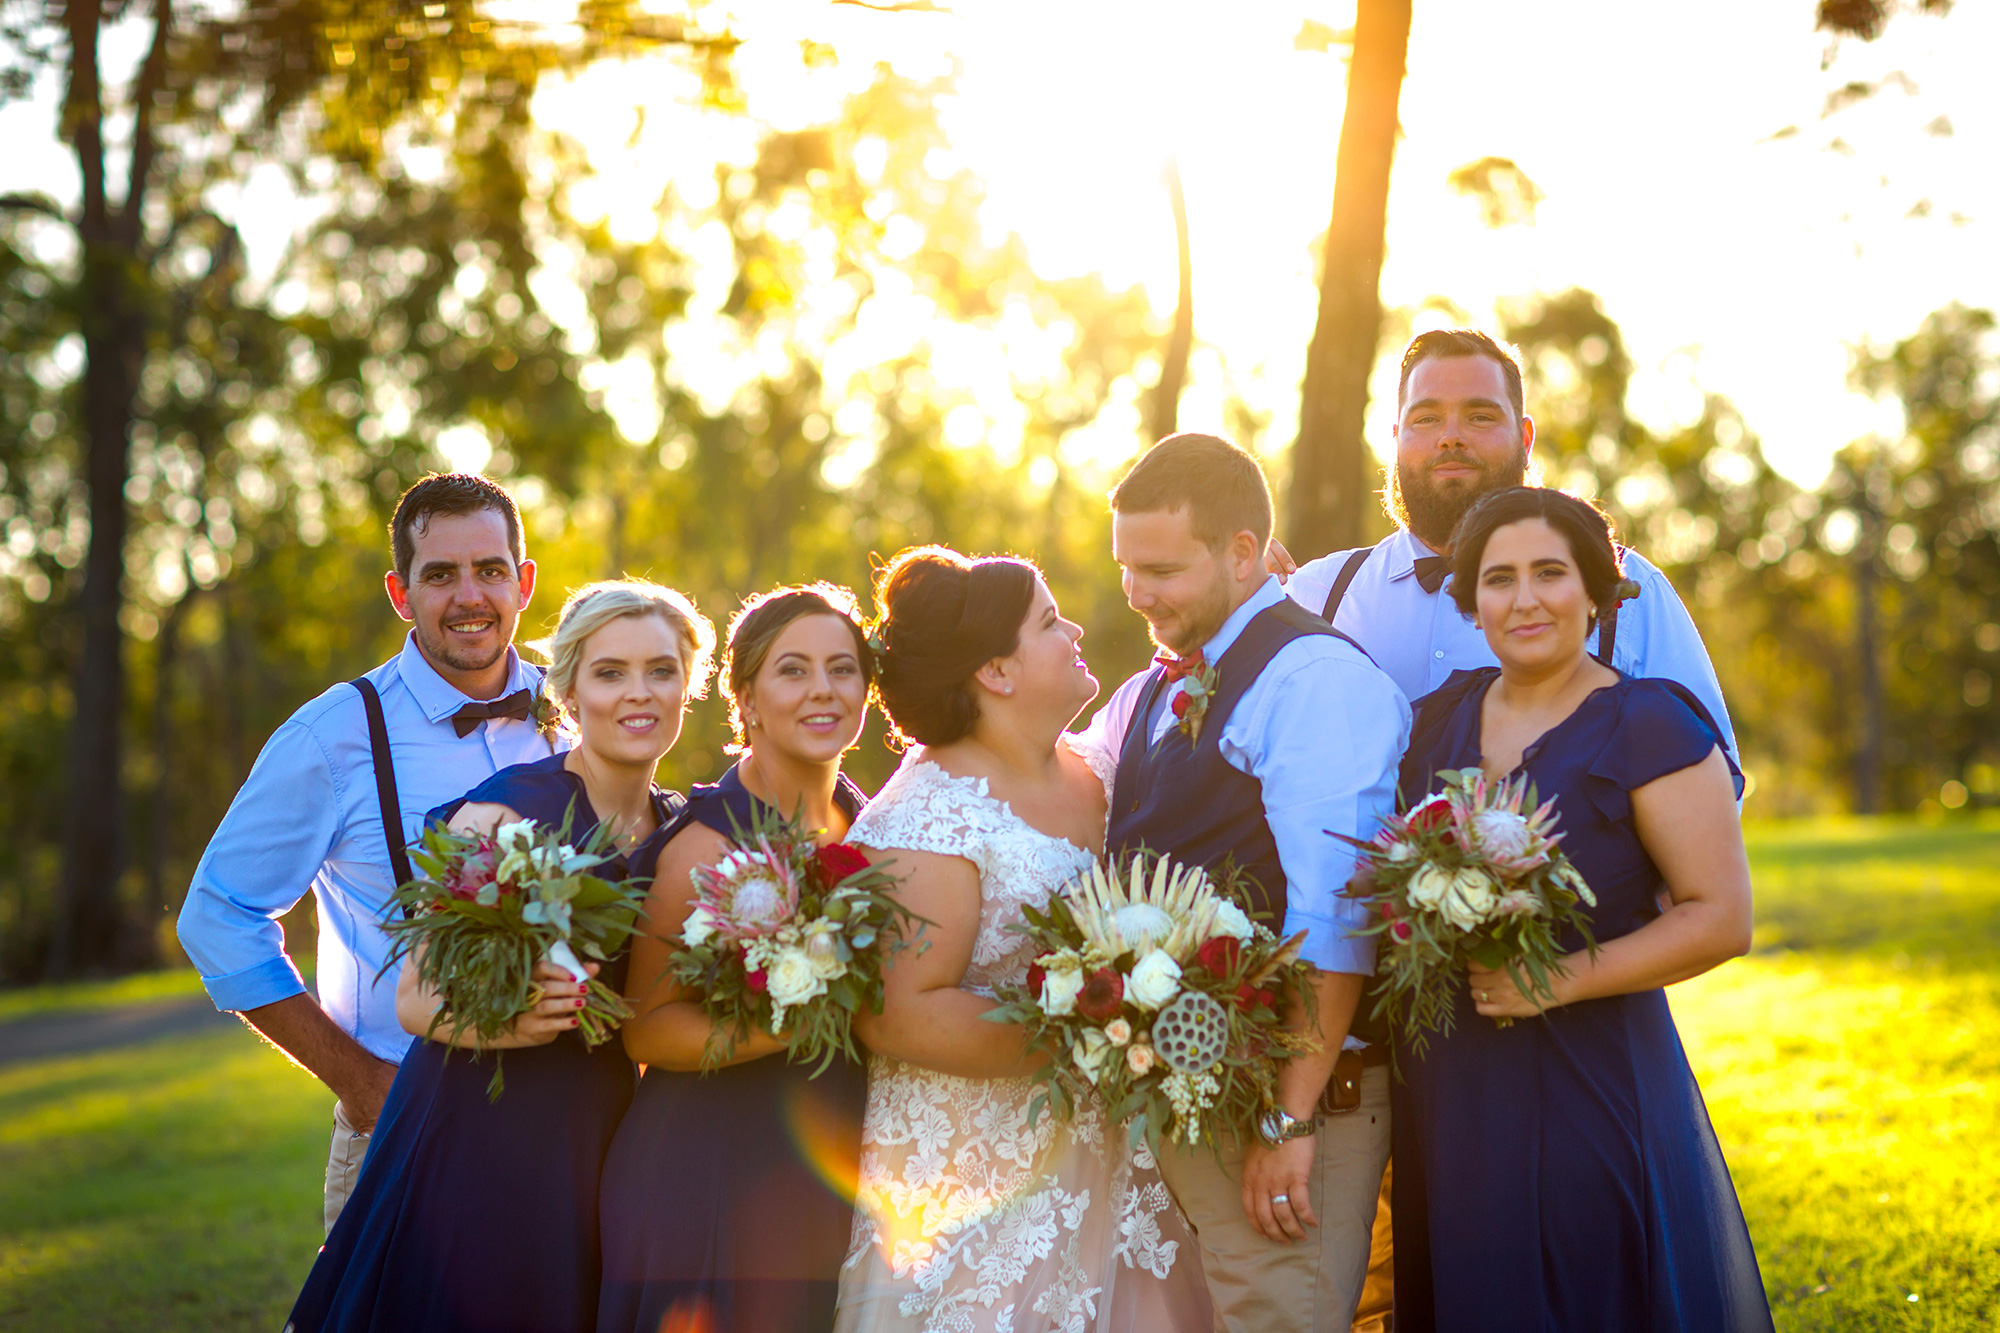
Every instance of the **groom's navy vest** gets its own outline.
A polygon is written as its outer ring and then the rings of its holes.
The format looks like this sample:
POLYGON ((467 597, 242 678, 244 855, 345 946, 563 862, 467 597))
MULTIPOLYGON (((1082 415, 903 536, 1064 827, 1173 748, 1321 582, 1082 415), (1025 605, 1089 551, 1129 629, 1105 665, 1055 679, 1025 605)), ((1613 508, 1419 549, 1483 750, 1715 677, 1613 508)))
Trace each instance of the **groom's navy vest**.
POLYGON ((1219 682, 1200 725, 1198 739, 1191 743, 1178 725, 1169 728, 1157 745, 1148 747, 1149 723, 1164 686, 1164 670, 1156 669, 1144 688, 1123 742, 1112 793, 1106 853, 1116 856, 1141 847, 1216 870, 1229 860, 1252 881, 1251 898, 1273 932, 1283 933, 1286 908, 1286 882, 1275 841, 1265 818, 1260 782, 1232 766, 1219 751, 1220 738, 1235 706, 1281 647, 1303 636, 1318 634, 1352 640, 1288 598, 1257 613, 1216 665, 1219 682))

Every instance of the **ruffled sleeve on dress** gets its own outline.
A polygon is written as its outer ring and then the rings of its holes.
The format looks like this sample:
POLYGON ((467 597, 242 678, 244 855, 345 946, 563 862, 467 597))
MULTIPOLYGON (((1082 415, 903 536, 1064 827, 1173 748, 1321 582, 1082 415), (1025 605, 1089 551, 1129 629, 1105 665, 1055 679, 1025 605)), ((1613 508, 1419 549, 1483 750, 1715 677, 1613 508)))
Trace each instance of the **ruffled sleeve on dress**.
POLYGON ((1630 792, 1664 776, 1698 764, 1720 746, 1728 765, 1735 795, 1740 799, 1745 785, 1742 774, 1713 718, 1695 695, 1679 683, 1661 678, 1630 679, 1619 687, 1618 713, 1599 752, 1587 770, 1589 799, 1605 818, 1617 824, 1631 818, 1630 792))

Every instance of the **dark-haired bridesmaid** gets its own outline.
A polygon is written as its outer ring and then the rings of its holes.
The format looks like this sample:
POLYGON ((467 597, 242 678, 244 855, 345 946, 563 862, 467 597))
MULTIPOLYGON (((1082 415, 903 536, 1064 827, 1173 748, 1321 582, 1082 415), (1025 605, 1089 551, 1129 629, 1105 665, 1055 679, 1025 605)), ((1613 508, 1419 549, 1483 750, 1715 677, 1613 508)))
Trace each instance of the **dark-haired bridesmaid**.
POLYGON ((1393 1092, 1395 1324, 1408 1333, 1646 1330, 1650 1333, 1770 1333, 1772 1321, 1743 1214, 1663 989, 1743 954, 1751 942, 1752 887, 1735 804, 1742 782, 1717 721, 1689 689, 1668 679, 1625 677, 1585 651, 1596 614, 1615 604, 1620 574, 1607 520, 1592 504, 1546 488, 1515 488, 1487 494, 1454 530, 1452 598, 1483 632, 1500 666, 1457 674, 1419 702, 1401 790, 1414 799, 1439 787, 1438 773, 1480 766, 1494 780, 1525 775, 1555 808, 1566 854, 1593 889, 1594 954, 1570 931, 1551 999, 1524 996, 1506 970, 1472 968, 1456 999, 1455 1026, 1420 1055, 1403 1044, 1393 1092))
POLYGON ((648 906, 649 931, 634 944, 628 989, 637 1015, 624 1028, 625 1049, 648 1069, 606 1159, 601 1196, 604 1267, 598 1333, 652 1333, 661 1328, 696 1328, 725 1333, 829 1329, 850 1230, 866 1084, 863 1066, 839 1060, 819 1076, 787 1059, 785 1040, 760 1031, 737 1043, 723 1067, 700 1073, 718 1034, 696 998, 681 992, 664 973, 692 905, 692 870, 718 862, 759 810, 802 816, 824 844, 843 839, 864 797, 840 772, 841 757, 857 740, 865 718, 874 664, 851 592, 825 584, 780 589, 748 600, 731 625, 724 671, 739 758, 714 786, 696 786, 662 853, 648 906))

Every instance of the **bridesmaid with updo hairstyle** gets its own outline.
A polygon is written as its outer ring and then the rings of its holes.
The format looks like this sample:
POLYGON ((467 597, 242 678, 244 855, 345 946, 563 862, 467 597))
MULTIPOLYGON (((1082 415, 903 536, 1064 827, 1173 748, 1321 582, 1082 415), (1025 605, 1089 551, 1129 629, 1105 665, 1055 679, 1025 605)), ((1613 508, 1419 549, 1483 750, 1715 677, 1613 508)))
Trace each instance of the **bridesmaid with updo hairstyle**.
MULTIPOLYGON (((414 958, 405 962, 397 990, 397 1017, 413 1038, 374 1130, 356 1188, 321 1251, 285 1326, 293 1333, 572 1333, 594 1327, 601 1279, 598 1193, 606 1153, 632 1097, 637 1071, 616 1040, 587 1048, 576 1031, 582 987, 546 961, 532 973, 540 998, 488 1046, 504 1052, 504 1092, 489 1099, 492 1057, 474 1058, 475 1038, 446 1016, 435 1026, 443 1000, 420 979, 414 958)), ((680 736, 685 702, 704 693, 714 642, 713 627, 681 592, 635 579, 592 583, 570 595, 549 645, 547 687, 577 730, 576 747, 502 770, 426 817, 459 833, 490 834, 499 825, 525 819, 581 844, 602 828, 612 856, 591 872, 608 880, 647 879, 684 802, 653 783, 658 763, 680 736)), ((623 985, 626 954, 584 965, 615 989, 623 985)))
POLYGON ((694 995, 683 993, 665 972, 693 903, 692 871, 716 863, 758 816, 801 817, 824 845, 842 840, 866 798, 839 770, 866 717, 875 663, 851 592, 828 584, 782 588, 748 599, 731 624, 724 668, 737 761, 713 786, 694 786, 685 812, 667 834, 647 908, 649 926, 634 943, 628 991, 636 1014, 624 1027, 625 1050, 648 1069, 606 1158, 600 1212, 606 1259, 597 1327, 601 1333, 652 1333, 664 1327, 739 1333, 830 1328, 839 1270, 850 1233, 866 1076, 861 1065, 838 1059, 820 1075, 787 1059, 787 1037, 754 1030, 717 1067, 706 1064, 726 1044, 694 995))

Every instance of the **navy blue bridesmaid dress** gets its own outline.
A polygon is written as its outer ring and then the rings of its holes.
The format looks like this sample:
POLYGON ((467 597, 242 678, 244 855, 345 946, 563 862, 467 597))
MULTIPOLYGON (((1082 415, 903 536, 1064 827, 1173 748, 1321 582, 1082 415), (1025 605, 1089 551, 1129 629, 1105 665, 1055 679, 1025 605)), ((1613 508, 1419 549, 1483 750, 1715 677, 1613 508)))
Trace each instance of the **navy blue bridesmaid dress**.
MULTIPOLYGON (((810 1333, 832 1327, 841 1265, 850 1239, 866 1090, 865 1065, 838 1059, 815 1079, 810 1067, 773 1054, 701 1074, 648 1067, 605 1161, 600 1201, 604 1259, 597 1333, 652 1333, 664 1329, 700 1329, 707 1333, 810 1333)), ((698 822, 728 837, 748 826, 759 805, 732 768, 713 786, 696 786, 674 832, 698 822)), ((835 797, 852 820, 864 795, 843 777, 835 797)))
MULTIPOLYGON (((378 1121, 355 1190, 324 1246, 287 1325, 298 1333, 586 1333, 594 1327, 600 1270, 597 1230, 598 1185, 605 1152, 632 1097, 637 1072, 616 1037, 592 1050, 572 1030, 548 1044, 504 1052, 505 1089, 496 1103, 486 1097, 493 1058, 421 1038, 413 1039, 378 1121)), ((579 779, 555 756, 502 770, 460 799, 431 812, 430 819, 449 820, 465 802, 501 803, 538 824, 560 827, 567 813, 579 841, 599 823, 579 779)), ((655 790, 652 797, 661 828, 624 857, 599 869, 607 879, 648 874, 683 804, 677 796, 655 790)), ((623 988, 623 954, 600 974, 615 989, 623 988)))
MULTIPOLYGON (((1662 989, 1577 1002, 1504 1028, 1478 1015, 1461 985, 1450 1036, 1432 1036, 1424 1059, 1403 1044, 1392 1098, 1395 1161, 1391 1187, 1398 1333, 1769 1333, 1772 1321, 1744 1217, 1662 989)), ((1673 681, 1623 678, 1596 692, 1528 749, 1521 765, 1544 799, 1555 797, 1563 848, 1599 897, 1591 921, 1599 943, 1631 933, 1658 916, 1663 878, 1637 836, 1629 792, 1702 761, 1720 742, 1720 732, 1695 697, 1673 681)), ((1459 673, 1418 705, 1414 738, 1402 772, 1402 790, 1411 797, 1437 789, 1436 772, 1479 766, 1482 703, 1498 670, 1459 673)))

